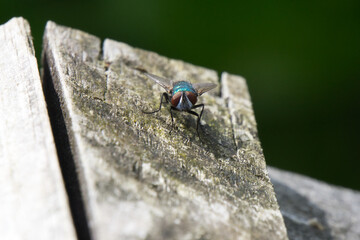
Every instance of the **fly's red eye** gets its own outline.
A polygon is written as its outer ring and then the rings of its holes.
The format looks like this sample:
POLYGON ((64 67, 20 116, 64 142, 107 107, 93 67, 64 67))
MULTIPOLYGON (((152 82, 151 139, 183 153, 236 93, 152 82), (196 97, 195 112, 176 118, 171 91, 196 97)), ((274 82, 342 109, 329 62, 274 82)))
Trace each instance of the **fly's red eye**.
POLYGON ((175 107, 177 106, 181 98, 182 94, 181 92, 177 92, 176 94, 172 96, 171 100, 171 104, 175 107))
POLYGON ((186 95, 187 97, 194 106, 197 101, 197 96, 196 94, 192 92, 186 91, 186 95))

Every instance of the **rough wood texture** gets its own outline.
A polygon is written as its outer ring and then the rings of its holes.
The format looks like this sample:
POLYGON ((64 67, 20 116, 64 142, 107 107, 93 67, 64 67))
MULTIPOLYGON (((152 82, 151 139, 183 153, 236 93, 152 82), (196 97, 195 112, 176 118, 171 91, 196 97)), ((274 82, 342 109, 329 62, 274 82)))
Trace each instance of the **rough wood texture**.
POLYGON ((277 204, 273 188, 267 175, 263 153, 258 139, 255 120, 245 80, 240 77, 224 73, 221 80, 222 86, 202 96, 199 101, 206 104, 203 119, 202 141, 197 137, 195 129, 196 123, 194 116, 180 113, 175 114, 176 127, 171 131, 171 118, 166 108, 153 115, 142 114, 142 110, 150 110, 158 107, 162 90, 132 68, 141 67, 154 74, 175 79, 185 79, 195 82, 220 82, 216 72, 176 60, 169 59, 154 53, 134 48, 119 42, 105 40, 102 50, 100 39, 88 34, 49 22, 46 27, 43 58, 53 78, 44 80, 53 82, 58 95, 78 172, 91 234, 93 239, 287 239, 285 226, 277 204))
POLYGON ((356 240, 360 239, 360 192, 330 185, 305 176, 273 168, 269 168, 269 174, 274 185, 281 211, 284 217, 288 233, 290 239, 306 240, 310 239, 315 240, 329 239, 348 240, 356 240))
POLYGON ((75 234, 61 175, 48 117, 35 56, 30 33, 30 28, 26 20, 16 17, 0 27, 0 164, 0 239, 77 239, 75 234))

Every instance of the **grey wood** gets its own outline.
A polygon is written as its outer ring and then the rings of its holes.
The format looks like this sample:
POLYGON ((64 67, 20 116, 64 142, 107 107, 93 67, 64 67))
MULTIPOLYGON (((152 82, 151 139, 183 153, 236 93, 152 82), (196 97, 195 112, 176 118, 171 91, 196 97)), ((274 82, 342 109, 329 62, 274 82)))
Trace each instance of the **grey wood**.
POLYGON ((294 173, 269 167, 269 173, 275 188, 275 190, 286 225, 290 240, 293 239, 305 240, 309 239, 316 240, 324 239, 351 240, 356 240, 360 239, 360 192, 328 184, 311 178, 294 173))
POLYGON ((174 112, 175 125, 172 129, 170 114, 165 108, 153 115, 143 114, 143 110, 158 109, 162 89, 133 68, 141 67, 154 74, 171 79, 185 79, 195 82, 207 82, 220 83, 216 71, 161 56, 155 53, 134 48, 126 44, 106 39, 101 49, 101 39, 83 32, 48 22, 45 33, 43 58, 52 77, 43 81, 52 81, 59 98, 72 150, 78 173, 91 235, 96 239, 288 239, 283 219, 278 207, 273 188, 267 175, 265 161, 257 134, 256 124, 246 83, 243 78, 226 73, 222 74, 222 86, 200 97, 198 101, 206 104, 202 121, 203 129, 200 133, 202 140, 196 134, 196 118, 192 115, 174 112))
POLYGON ((0 165, 0 239, 76 239, 71 216, 58 162, 57 156, 43 94, 29 26, 26 20, 22 18, 14 18, 0 27, 0 165))

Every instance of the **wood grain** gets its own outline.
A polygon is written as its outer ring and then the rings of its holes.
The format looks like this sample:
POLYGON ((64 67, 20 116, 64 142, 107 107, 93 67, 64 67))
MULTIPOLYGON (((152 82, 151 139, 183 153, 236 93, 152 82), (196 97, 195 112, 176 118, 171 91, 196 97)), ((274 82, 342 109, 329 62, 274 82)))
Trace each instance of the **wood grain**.
POLYGON ((29 24, 22 18, 14 18, 0 27, 0 156, 0 239, 76 239, 75 233, 59 166, 55 147, 52 135, 41 85, 40 78, 31 37, 29 24))

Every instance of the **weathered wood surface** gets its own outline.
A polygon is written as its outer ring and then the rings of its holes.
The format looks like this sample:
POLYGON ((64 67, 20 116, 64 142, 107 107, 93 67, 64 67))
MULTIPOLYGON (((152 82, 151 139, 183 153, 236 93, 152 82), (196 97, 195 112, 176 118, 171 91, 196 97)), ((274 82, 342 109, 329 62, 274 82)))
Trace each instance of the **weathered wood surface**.
POLYGON ((288 172, 270 167, 269 170, 269 175, 274 186, 279 205, 285 221, 289 239, 308 240, 336 239, 337 240, 356 240, 360 239, 360 192, 331 185, 294 173, 288 172))
POLYGON ((0 137, 0 239, 76 239, 75 233, 59 166, 41 85, 39 73, 32 43, 29 24, 22 18, 14 18, 0 27, 0 137))
POLYGON ((43 81, 52 81, 58 95, 78 173, 91 235, 95 239, 287 239, 286 229, 265 167, 265 162, 258 137, 253 111, 245 80, 240 77, 224 73, 221 78, 222 86, 211 92, 205 94, 198 100, 206 104, 202 121, 203 129, 200 133, 204 138, 200 142, 195 130, 196 122, 194 116, 179 113, 175 114, 176 127, 171 131, 171 120, 169 112, 165 109, 153 115, 142 114, 142 110, 150 110, 158 107, 162 89, 136 71, 132 67, 142 67, 155 74, 174 79, 185 79, 195 82, 219 82, 217 72, 163 57, 151 52, 133 48, 125 44, 106 39, 101 50, 101 41, 97 37, 49 22, 45 30, 43 60, 50 73, 43 81))

